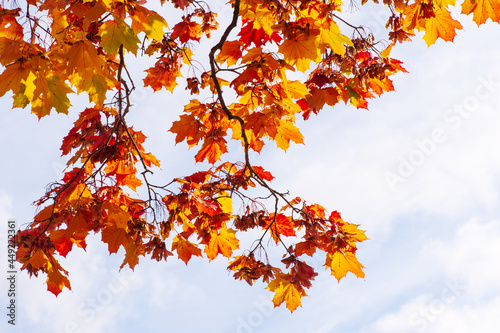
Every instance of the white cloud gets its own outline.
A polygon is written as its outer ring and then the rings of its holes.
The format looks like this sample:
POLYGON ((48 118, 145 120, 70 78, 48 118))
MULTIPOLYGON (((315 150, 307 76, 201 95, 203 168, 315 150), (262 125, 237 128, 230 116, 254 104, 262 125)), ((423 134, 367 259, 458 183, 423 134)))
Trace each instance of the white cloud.
POLYGON ((427 289, 421 286, 421 293, 414 297, 403 302, 396 311, 389 311, 374 323, 374 327, 380 332, 424 332, 435 333, 448 331, 459 332, 491 332, 494 327, 498 327, 500 320, 494 313, 500 308, 500 267, 494 264, 500 251, 500 226, 497 220, 482 224, 475 218, 461 225, 452 239, 444 240, 444 236, 436 235, 437 240, 431 239, 419 254, 421 262, 428 262, 427 267, 420 265, 420 269, 431 269, 444 279, 440 282, 428 285, 427 289), (440 271, 434 267, 440 267, 440 271))

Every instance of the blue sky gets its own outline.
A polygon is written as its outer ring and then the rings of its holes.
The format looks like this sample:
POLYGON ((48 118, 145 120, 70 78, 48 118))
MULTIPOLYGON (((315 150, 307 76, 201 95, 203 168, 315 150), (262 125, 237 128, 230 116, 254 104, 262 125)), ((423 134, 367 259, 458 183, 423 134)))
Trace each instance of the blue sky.
MULTIPOLYGON (((76 249, 60 262, 70 273, 72 291, 65 290, 57 298, 46 290, 43 277, 30 280, 24 272, 18 274, 18 324, 14 330, 3 319, 0 326, 8 332, 116 332, 165 330, 171 332, 291 332, 331 333, 495 332, 500 325, 500 269, 498 258, 500 251, 500 86, 500 47, 497 42, 500 26, 489 23, 479 28, 468 18, 453 44, 439 41, 429 49, 421 39, 395 49, 393 57, 404 61, 409 74, 397 75, 394 80, 396 91, 370 102, 370 112, 340 105, 301 124, 306 144, 292 146, 286 154, 275 149, 272 143, 254 160, 275 175, 274 186, 341 212, 344 219, 362 226, 370 239, 359 246, 358 257, 366 267, 366 279, 356 279, 351 273, 339 283, 321 268, 320 258, 314 263, 320 274, 297 310, 292 314, 284 307, 272 309, 272 294, 261 284, 250 287, 244 282, 234 280, 225 269, 226 260, 193 259, 188 266, 178 259, 159 263, 142 258, 134 273, 127 268, 118 272, 124 253, 109 256, 98 235, 90 238, 87 252, 76 249)), ((22 224, 30 220, 34 212, 30 204, 42 195, 45 185, 59 178, 63 162, 58 149, 76 116, 77 107, 84 105, 85 97, 76 99, 74 114, 49 116, 39 121, 27 110, 10 110, 11 99, 3 96, 0 100, 2 116, 0 131, 3 158, 0 167, 0 220, 3 226, 10 217, 22 224)), ((142 89, 134 97, 135 106, 129 122, 149 136, 145 146, 160 158, 164 174, 158 173, 158 180, 189 174, 195 169, 193 154, 183 144, 173 147, 173 136, 166 131, 189 96, 181 92, 174 97, 168 92, 153 95, 150 90, 142 89)), ((381 28, 376 15, 363 16, 352 12, 353 19, 365 20, 374 31, 381 28)), ((0 279, 1 303, 6 304, 6 279, 0 279)), ((0 266, 5 272, 6 256, 3 244, 0 250, 0 266)), ((6 228, 1 227, 0 242, 5 245, 6 228)), ((242 153, 236 152, 230 157, 237 159, 242 153)))

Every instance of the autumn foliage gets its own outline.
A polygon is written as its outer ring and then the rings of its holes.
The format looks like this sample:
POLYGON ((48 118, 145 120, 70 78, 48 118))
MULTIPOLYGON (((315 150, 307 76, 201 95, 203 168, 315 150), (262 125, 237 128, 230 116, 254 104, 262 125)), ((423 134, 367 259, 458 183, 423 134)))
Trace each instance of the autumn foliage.
MULTIPOLYGON (((358 243, 368 239, 358 225, 344 221, 339 213, 272 188, 272 173, 252 163, 249 151, 261 152, 264 145, 274 141, 277 147, 286 151, 292 143, 303 144, 303 137, 296 123, 297 117, 308 118, 339 103, 367 109, 368 100, 394 89, 390 76, 405 71, 401 62, 390 57, 392 48, 420 33, 428 46, 440 39, 451 42, 462 25, 449 13, 456 0, 386 0, 377 5, 362 0, 361 10, 383 7, 387 13, 386 35, 379 41, 366 29, 345 19, 341 0, 232 0, 228 2, 181 0, 29 0, 25 2, 3 1, 0 7, 0 96, 12 95, 14 108, 28 108, 39 118, 57 113, 79 112, 79 118, 62 142, 61 151, 68 159, 66 172, 36 203, 38 212, 28 227, 17 234, 17 259, 31 276, 46 273, 48 290, 57 295, 66 287, 70 289, 69 273, 58 263, 57 256, 65 257, 75 246, 85 249, 87 236, 92 233, 99 234, 111 253, 124 252, 123 266, 134 268, 142 256, 161 261, 176 257, 187 263, 195 256, 209 258, 226 257, 234 278, 252 283, 262 280, 274 294, 274 306, 284 303, 293 312, 318 274, 308 262, 321 257, 325 266, 338 281, 349 272, 360 278, 364 277, 363 267, 356 257, 358 243), (153 172, 169 172, 160 169, 160 161, 143 147, 147 135, 127 124, 127 115, 142 106, 131 104, 130 95, 141 84, 155 92, 187 90, 193 95, 170 128, 177 144, 184 144, 196 150, 195 161, 213 164, 210 169, 189 175, 172 175, 170 184, 160 185, 150 181, 153 172), (154 65, 145 69, 143 78, 131 77, 126 63, 132 56, 154 59, 154 65), (245 157, 243 161, 225 161, 229 140, 240 141, 245 157), (250 230, 259 230, 261 236, 247 249, 240 249, 239 235, 250 230), (88 95, 89 106, 82 111, 71 108, 70 94, 88 95), (281 263, 267 254, 272 243, 282 250, 281 263), (210 8, 230 8, 232 16, 222 18, 210 8), (202 52, 204 44, 211 48, 209 52, 202 52), (265 195, 253 196, 256 189, 265 195)), ((500 19, 500 2, 496 0, 465 0, 461 5, 462 13, 468 15, 479 25, 490 19, 498 23, 500 19)))

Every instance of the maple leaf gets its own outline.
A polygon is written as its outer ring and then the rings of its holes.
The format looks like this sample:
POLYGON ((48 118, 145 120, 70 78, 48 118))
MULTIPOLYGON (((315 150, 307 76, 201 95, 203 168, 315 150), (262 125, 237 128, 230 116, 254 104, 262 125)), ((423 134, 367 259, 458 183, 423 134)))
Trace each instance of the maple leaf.
POLYGON ((74 243, 69 240, 68 240, 66 236, 67 232, 63 229, 59 229, 52 232, 51 231, 50 237, 60 255, 64 257, 68 254, 69 250, 70 252, 74 243))
POLYGON ((195 194, 192 194, 192 198, 193 198, 199 211, 211 215, 215 215, 221 213, 222 211, 217 202, 218 201, 208 200, 203 198, 195 194))
POLYGON ((309 107, 316 113, 323 108, 325 104, 333 106, 338 103, 339 97, 339 93, 335 88, 331 87, 321 88, 322 89, 312 88, 310 89, 311 95, 307 97, 306 101, 309 107))
POLYGON ((101 47, 105 50, 107 54, 111 55, 117 53, 121 45, 126 49, 131 52, 135 55, 138 49, 138 45, 140 41, 134 32, 131 27, 122 20, 116 18, 113 20, 109 20, 104 22, 99 29, 99 36, 101 36, 101 47))
POLYGON ((102 106, 106 97, 106 93, 113 85, 113 81, 106 76, 96 74, 85 80, 78 75, 71 76, 71 80, 77 89, 78 93, 82 92, 86 92, 89 97, 89 101, 102 106))
POLYGON ((455 29, 462 29, 462 25, 451 17, 450 12, 446 9, 441 9, 439 8, 435 10, 435 16, 430 18, 426 21, 425 26, 426 32, 423 38, 429 46, 435 42, 437 38, 441 38, 446 41, 453 41, 456 34, 455 29))
POLYGON ((196 22, 194 22, 190 20, 185 20, 176 24, 173 29, 172 35, 172 39, 179 38, 181 43, 185 43, 190 40, 199 41, 202 35, 202 28, 200 24, 196 22))
POLYGON ((275 293, 273 300, 274 306, 276 307, 280 305, 284 302, 286 302, 286 306, 291 312, 295 311, 298 306, 301 306, 301 297, 308 296, 303 289, 298 287, 290 281, 291 276, 289 274, 279 273, 275 275, 275 279, 270 282, 266 288, 267 289, 275 293))
MULTIPOLYGON (((69 108, 71 104, 67 95, 73 92, 65 82, 58 76, 51 76, 47 78, 47 90, 44 97, 50 104, 50 108, 55 108, 57 112, 67 114, 69 108)), ((37 114, 39 118, 46 114, 37 114)))
POLYGON ((352 41, 348 38, 340 33, 340 30, 336 23, 332 21, 330 22, 326 21, 322 26, 320 32, 319 38, 321 42, 322 46, 326 45, 334 52, 343 56, 346 51, 345 45, 353 46, 352 41))
POLYGON ((51 269, 53 270, 49 270, 47 277, 46 284, 47 282, 47 289, 55 295, 57 296, 62 290, 65 287, 71 290, 71 287, 69 279, 65 276, 57 269, 51 269))
POLYGON ((86 185, 82 183, 79 183, 74 186, 69 188, 61 194, 61 203, 69 203, 70 205, 74 205, 80 203, 86 202, 93 198, 92 194, 86 185))
POLYGON ((232 229, 228 229, 224 228, 219 231, 212 231, 210 234, 210 239, 208 243, 205 247, 204 251, 207 255, 210 261, 216 258, 217 254, 221 254, 226 257, 230 257, 234 249, 239 248, 239 242, 235 235, 235 231, 232 229))
POLYGON ((152 11, 142 6, 135 6, 134 15, 131 15, 132 21, 132 28, 137 35, 141 32, 145 32, 146 36, 156 40, 161 41, 164 35, 163 28, 168 28, 168 25, 164 18, 154 11, 152 11))
POLYGON ((274 222, 274 214, 269 215, 269 222, 266 226, 266 228, 269 227, 272 236, 277 244, 281 236, 295 236, 295 231, 293 223, 292 218, 283 214, 279 213, 276 218, 274 222))
POLYGON ((500 23, 500 0, 465 0, 462 4, 462 9, 461 13, 468 15, 473 12, 473 20, 478 26, 485 23, 490 18, 493 22, 500 23))
POLYGON ((29 75, 31 71, 30 67, 25 64, 21 61, 15 61, 17 62, 5 66, 5 70, 0 74, 0 97, 4 95, 7 91, 11 90, 14 94, 18 94, 21 90, 21 89, 25 89, 25 85, 22 83, 27 80, 29 75))
POLYGON ((117 253, 120 246, 127 248, 130 241, 131 240, 127 233, 123 228, 119 228, 113 225, 109 225, 104 228, 101 232, 102 240, 103 242, 108 244, 108 249, 110 253, 117 253))
POLYGON ((128 232, 129 228, 128 227, 128 222, 131 218, 130 214, 124 210, 119 206, 109 201, 107 201, 102 204, 102 210, 107 212, 107 216, 104 222, 111 224, 128 232))
MULTIPOLYGON (((16 61, 18 59, 22 57, 22 48, 26 47, 25 42, 21 39, 15 39, 15 40, 8 38, 4 37, 0 37, 0 54, 2 55, 0 58, 0 65, 5 66, 16 61)), ((0 36, 2 33, 0 31, 0 36)))
POLYGON ((139 260, 139 255, 143 255, 143 257, 145 252, 145 248, 144 244, 138 244, 135 242, 130 242, 127 247, 126 249, 126 253, 125 258, 123 262, 120 267, 121 270, 127 263, 131 269, 134 270, 134 267, 138 264, 139 260))
POLYGON ((199 248, 194 244, 190 242, 181 235, 177 235, 179 236, 174 237, 172 244, 172 251, 176 250, 179 258, 184 261, 186 265, 193 255, 197 256, 202 257, 202 253, 200 248, 199 248))
POLYGON ((258 22, 244 18, 243 21, 243 25, 238 36, 240 36, 240 41, 242 41, 245 48, 247 48, 253 43, 256 47, 260 47, 270 41, 273 41, 278 44, 282 39, 276 31, 271 34, 269 34, 270 31, 259 24, 258 22))
POLYGON ((74 72, 84 80, 86 80, 99 73, 105 65, 105 59, 99 55, 94 45, 89 40, 81 40, 83 41, 78 41, 72 45, 67 53, 68 60, 66 74, 70 76, 74 72))
POLYGON ((164 58, 160 58, 155 65, 155 66, 147 70, 147 76, 143 80, 145 86, 149 86, 154 90, 152 91, 157 91, 164 88, 172 93, 177 85, 177 78, 182 76, 179 70, 176 65, 172 65, 168 60, 164 58))
POLYGON ((299 81, 292 81, 284 80, 284 88, 287 93, 291 98, 296 99, 302 98, 307 95, 309 94, 309 90, 305 84, 299 81))
POLYGON ((369 84, 373 91, 379 96, 385 91, 387 92, 390 91, 394 91, 394 89, 393 82, 387 77, 386 77, 382 80, 380 80, 376 78, 372 78, 369 82, 369 84))
POLYGON ((0 37, 5 37, 12 40, 21 39, 23 34, 23 30, 22 26, 18 23, 16 19, 19 15, 21 10, 20 8, 10 9, 3 9, 0 5, 0 37))
POLYGON ((296 244, 295 245, 295 254, 296 256, 300 256, 304 254, 311 256, 315 253, 317 248, 315 244, 314 244, 310 241, 303 241, 305 242, 300 242, 296 244))
POLYGON ((234 65, 241 59, 242 55, 242 50, 243 42, 239 41, 226 41, 223 46, 220 52, 216 57, 217 62, 221 64, 227 61, 227 65, 230 66, 234 65))
POLYGON ((292 122, 285 120, 281 120, 278 128, 277 126, 277 134, 274 138, 276 142, 277 146, 285 151, 288 149, 290 141, 297 143, 303 144, 303 136, 298 128, 294 126, 292 122))
POLYGON ((353 253, 349 252, 336 251, 332 254, 327 254, 325 265, 326 267, 331 269, 331 274, 335 276, 339 282, 341 278, 346 276, 347 272, 351 272, 359 278, 364 278, 365 274, 362 270, 364 267, 357 259, 353 253))
POLYGON ((401 11, 405 14, 403 22, 409 32, 410 31, 416 28, 419 23, 419 17, 421 10, 421 3, 422 2, 418 1, 408 6, 403 7, 401 11))
POLYGON ((345 222, 342 222, 338 223, 339 230, 344 234, 344 241, 346 241, 350 246, 355 248, 356 247, 356 243, 364 241, 368 239, 365 234, 365 231, 358 228, 358 225, 353 224, 345 222))
POLYGON ((261 179, 265 180, 270 181, 275 178, 271 173, 263 169, 262 167, 258 166, 252 166, 253 170, 258 174, 261 179))
POLYGON ((49 265, 50 265, 49 260, 42 249, 38 249, 31 257, 29 260, 24 263, 23 267, 28 267, 26 266, 31 265, 34 270, 38 270, 49 265))
POLYGON ((206 159, 209 163, 213 164, 219 160, 221 155, 227 152, 227 141, 223 137, 219 136, 210 136, 204 140, 203 144, 201 148, 195 156, 196 162, 201 162, 206 159))
POLYGON ((298 70, 304 72, 310 68, 310 62, 312 61, 316 62, 320 60, 320 51, 317 45, 315 36, 311 35, 302 34, 294 39, 288 39, 283 42, 279 47, 279 52, 283 54, 285 61, 291 65, 296 65, 298 70))

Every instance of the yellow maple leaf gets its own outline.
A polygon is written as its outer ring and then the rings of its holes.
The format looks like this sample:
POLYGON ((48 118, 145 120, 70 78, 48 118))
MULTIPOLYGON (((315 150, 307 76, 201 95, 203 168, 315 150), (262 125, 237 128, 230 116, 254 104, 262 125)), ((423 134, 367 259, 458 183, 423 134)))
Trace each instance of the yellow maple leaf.
POLYGON ((73 93, 73 92, 65 82, 58 76, 50 76, 47 80, 48 85, 48 89, 47 93, 46 98, 50 101, 51 107, 55 108, 58 113, 62 113, 67 114, 69 108, 71 104, 66 94, 73 93))
POLYGON ((453 41, 456 34, 455 29, 462 29, 462 25, 451 17, 450 13, 447 9, 441 8, 443 9, 437 8, 435 11, 435 16, 428 19, 425 23, 425 28, 426 32, 423 38, 426 42, 428 46, 434 44, 437 38, 441 38, 446 41, 453 41))
POLYGON ((434 0, 433 2, 437 7, 442 8, 447 7, 449 5, 453 6, 454 5, 455 5, 456 0, 434 0))
POLYGON ((132 20, 132 28, 136 34, 141 32, 145 32, 147 37, 154 39, 158 41, 161 41, 164 35, 163 28, 168 28, 168 25, 164 18, 160 16, 157 12, 149 10, 142 6, 136 6, 134 14, 130 16, 132 20))
POLYGON ((321 58, 320 50, 317 45, 316 36, 308 34, 302 34, 297 37, 298 38, 286 40, 279 46, 279 50, 283 55, 285 61, 291 65, 296 65, 297 69, 303 72, 307 71, 310 67, 310 61, 318 62, 321 58))
POLYGON ((291 98, 296 99, 304 98, 305 96, 309 94, 309 90, 305 84, 299 81, 290 81, 285 79, 284 81, 283 79, 283 84, 284 88, 291 98))
POLYGON ((353 224, 346 222, 344 222, 338 225, 340 230, 344 235, 343 239, 352 247, 356 247, 356 243, 364 241, 368 239, 365 234, 365 231, 358 228, 358 225, 353 224))
POLYGON ((403 22, 406 27, 408 31, 412 30, 418 26, 419 22, 419 14, 421 10, 421 1, 418 1, 408 6, 404 6, 403 9, 404 18, 403 22))
POLYGON ((489 17, 493 22, 500 22, 500 0, 465 0, 462 4, 462 14, 468 15, 473 12, 473 20, 478 26, 485 23, 489 17))
POLYGON ((293 124, 291 121, 282 119, 280 120, 280 124, 277 128, 277 134, 274 138, 278 147, 285 151, 289 148, 290 141, 297 143, 303 144, 303 136, 299 129, 295 126, 293 124))
POLYGON ((286 302, 286 307, 292 312, 299 306, 301 306, 301 296, 308 296, 302 288, 298 289, 296 285, 291 282, 288 274, 281 273, 277 273, 274 280, 271 281, 266 288, 267 289, 273 292, 275 292, 275 296, 273 298, 273 303, 275 307, 279 306, 284 302, 286 302))
POLYGON ((276 22, 271 12, 267 10, 259 9, 253 11, 249 11, 245 14, 245 18, 248 19, 253 20, 253 29, 257 30, 261 28, 269 35, 272 35, 274 31, 272 27, 276 22))
POLYGON ((222 191, 217 198, 217 202, 219 203, 220 207, 224 213, 232 213, 233 209, 232 199, 229 193, 222 191))
POLYGON ((66 202, 70 204, 70 205, 74 205, 80 203, 80 204, 93 198, 92 194, 86 185, 82 183, 78 184, 74 188, 67 192, 63 192, 64 194, 60 196, 60 201, 58 201, 62 204, 66 202))
POLYGON ((114 54, 118 52, 121 44, 123 44, 124 48, 131 52, 135 55, 138 49, 138 45, 140 41, 134 32, 129 25, 122 20, 118 19, 110 20, 104 22, 100 28, 99 34, 101 37, 101 45, 108 55, 114 54))
POLYGON ((364 267, 357 259, 353 253, 346 251, 345 253, 341 251, 337 251, 332 254, 327 254, 325 266, 331 269, 331 274, 335 276, 339 282, 341 278, 346 276, 347 272, 351 272, 355 274, 358 278, 364 278, 365 274, 362 269, 364 267))
POLYGON ((321 48, 324 50, 325 46, 329 46, 332 51, 343 56, 346 51, 345 45, 353 46, 352 41, 347 37, 341 34, 338 25, 333 21, 325 21, 322 25, 320 29, 319 39, 321 48))
POLYGON ((113 80, 105 76, 101 76, 102 72, 99 74, 95 73, 89 78, 85 80, 78 75, 74 75, 70 77, 70 81, 74 84, 76 88, 78 93, 82 92, 86 92, 89 96, 89 100, 97 105, 103 105, 106 95, 107 90, 113 86, 113 80))

